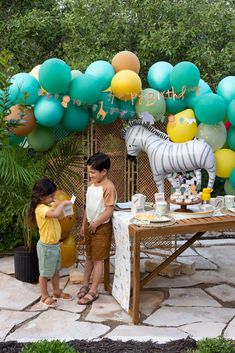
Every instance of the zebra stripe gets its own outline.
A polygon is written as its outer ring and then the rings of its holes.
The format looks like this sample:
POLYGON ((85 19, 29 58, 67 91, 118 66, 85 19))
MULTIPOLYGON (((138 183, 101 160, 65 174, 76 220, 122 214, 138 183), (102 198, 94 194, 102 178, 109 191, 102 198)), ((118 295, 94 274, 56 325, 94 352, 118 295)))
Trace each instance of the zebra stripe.
POLYGON ((147 153, 154 178, 159 191, 163 191, 163 179, 172 172, 184 172, 193 170, 197 170, 198 180, 200 180, 201 176, 200 168, 204 168, 208 172, 209 176, 208 187, 212 188, 215 180, 215 161, 212 148, 204 141, 195 139, 184 143, 176 143, 169 141, 168 136, 148 124, 142 124, 140 119, 131 122, 129 126, 122 132, 125 139, 128 153, 129 155, 136 156, 141 149, 147 153))

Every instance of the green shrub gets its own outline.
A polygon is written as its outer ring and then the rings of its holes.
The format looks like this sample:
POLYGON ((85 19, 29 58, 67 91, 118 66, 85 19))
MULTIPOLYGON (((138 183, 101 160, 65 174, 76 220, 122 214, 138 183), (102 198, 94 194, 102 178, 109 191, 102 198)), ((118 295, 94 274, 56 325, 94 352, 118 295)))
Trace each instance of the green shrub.
POLYGON ((190 351, 192 353, 235 353, 235 346, 232 341, 226 339, 222 337, 217 337, 219 338, 207 338, 200 341, 198 341, 196 350, 190 351))
POLYGON ((49 341, 43 340, 45 341, 40 341, 31 343, 25 346, 21 351, 21 353, 77 353, 76 351, 65 342, 61 342, 58 340, 49 341))

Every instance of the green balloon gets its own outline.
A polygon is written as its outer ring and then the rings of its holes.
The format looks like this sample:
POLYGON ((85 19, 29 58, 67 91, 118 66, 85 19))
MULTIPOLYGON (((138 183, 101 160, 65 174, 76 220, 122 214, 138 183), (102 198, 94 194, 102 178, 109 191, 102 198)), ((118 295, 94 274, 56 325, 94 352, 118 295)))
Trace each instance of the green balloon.
POLYGON ((171 84, 174 90, 177 94, 184 92, 184 91, 187 92, 196 87, 197 87, 200 79, 200 74, 199 70, 196 65, 190 62, 186 61, 178 63, 174 66, 170 73, 170 76, 171 84))
POLYGON ((148 112, 149 113, 154 117, 156 121, 161 119, 164 115, 166 112, 166 103, 164 97, 156 90, 149 88, 145 88, 141 93, 141 97, 139 97, 135 106, 135 110, 137 114, 140 114, 144 112, 148 112))
POLYGON ((12 145, 18 145, 22 143, 25 139, 26 138, 21 136, 17 136, 14 134, 10 134, 9 137, 9 144, 12 145))
POLYGON ((81 131, 85 130, 88 126, 89 122, 89 115, 88 110, 83 107, 79 107, 71 103, 70 102, 68 106, 65 110, 65 112, 63 116, 61 124, 66 131, 73 132, 81 131))
POLYGON ((48 150, 53 146, 55 142, 55 138, 53 130, 51 128, 39 125, 36 125, 36 126, 31 133, 27 136, 28 142, 31 148, 32 148, 36 151, 40 152, 44 152, 48 150))
POLYGON ((234 189, 235 187, 235 167, 230 174, 229 180, 230 184, 234 189))
POLYGON ((216 124, 224 119, 226 115, 227 106, 223 98, 216 94, 212 93, 208 93, 199 97, 196 103, 195 108, 195 113, 198 120, 203 123, 208 124, 216 124))
POLYGON ((204 80, 200 79, 200 80, 197 87, 195 87, 195 89, 190 92, 186 93, 185 99, 187 103, 187 106, 193 109, 195 108, 198 98, 204 94, 208 93, 212 93, 212 91, 210 87, 204 80))
POLYGON ((111 96, 110 93, 102 93, 101 95, 101 99, 98 103, 93 105, 92 108, 92 115, 94 118, 96 123, 101 124, 108 124, 112 123, 118 118, 120 113, 119 111, 119 107, 118 102, 116 98, 111 96))
POLYGON ((235 195, 235 189, 230 183, 230 182, 228 178, 225 182, 224 187, 225 193, 228 195, 235 195))
POLYGON ((212 147, 213 151, 215 151, 223 147, 226 141, 227 136, 227 132, 223 122, 220 122, 220 123, 213 125, 204 124, 202 123, 198 125, 197 130, 196 136, 200 139, 202 139, 206 142, 212 147))
POLYGON ((234 99, 229 103, 227 112, 228 120, 231 124, 231 125, 235 126, 235 99, 234 99))
POLYGON ((217 88, 217 94, 223 97, 223 98, 227 103, 228 105, 234 98, 235 100, 235 76, 227 76, 220 81, 217 88))
POLYGON ((235 128, 234 126, 230 126, 229 130, 228 131, 227 138, 227 142, 229 146, 229 148, 233 150, 234 152, 235 150, 235 128))
POLYGON ((136 114, 135 109, 135 103, 136 99, 132 99, 134 100, 122 101, 124 100, 118 100, 119 107, 120 113, 120 118, 125 119, 123 120, 128 120, 134 118, 135 114, 136 114))
POLYGON ((187 107, 185 99, 174 98, 172 97, 170 98, 166 98, 166 111, 169 113, 174 114, 178 113, 182 111, 187 107))
POLYGON ((71 79, 71 71, 69 66, 62 60, 56 58, 52 58, 47 60, 41 65, 41 66, 39 70, 39 82, 40 84, 47 92, 55 94, 65 93, 68 89, 71 79))
POLYGON ((71 82, 71 83, 69 87, 69 94, 70 98, 79 104, 82 105, 86 104, 90 105, 95 103, 99 100, 101 96, 102 90, 101 84, 97 78, 91 75, 87 74, 83 74, 74 78, 71 82))

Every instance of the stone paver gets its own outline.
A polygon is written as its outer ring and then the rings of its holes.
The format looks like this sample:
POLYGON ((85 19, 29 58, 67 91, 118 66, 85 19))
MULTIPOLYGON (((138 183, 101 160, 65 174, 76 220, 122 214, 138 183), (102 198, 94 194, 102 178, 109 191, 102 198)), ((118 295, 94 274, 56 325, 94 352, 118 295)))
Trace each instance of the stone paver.
POLYGON ((182 339, 187 337, 187 334, 175 328, 160 328, 144 326, 131 326, 123 325, 117 327, 111 332, 105 336, 111 339, 116 340, 129 341, 127 340, 146 341, 151 340, 160 343, 164 343, 173 340, 182 339))
POLYGON ((223 285, 219 285, 212 287, 204 289, 213 296, 224 302, 234 302, 235 304, 235 288, 232 287, 226 284, 221 284, 223 285))
MULTIPOLYGON (((28 341, 59 339, 63 340, 84 339, 93 339, 98 340, 104 337, 108 337, 114 340, 120 339, 124 341, 131 339, 142 341, 151 340, 161 343, 190 336, 195 339, 200 339, 206 337, 216 337, 222 334, 227 338, 235 340, 235 268, 234 264, 235 244, 235 239, 211 239, 221 234, 207 233, 208 239, 201 240, 177 259, 189 263, 195 263, 196 271, 191 275, 180 275, 174 278, 168 278, 160 276, 152 280, 140 293, 140 311, 143 319, 141 325, 133 325, 130 317, 120 306, 111 295, 104 290, 103 283, 99 287, 99 299, 89 306, 77 305, 77 293, 81 285, 77 285, 69 283, 69 269, 63 269, 60 273, 60 288, 74 296, 72 301, 58 301, 59 306, 55 309, 49 309, 39 303, 40 295, 39 286, 21 282, 14 278, 14 261, 13 256, 0 258, 0 281, 1 285, 0 300, 0 340, 4 341, 15 340, 23 342, 28 341)), ((141 254, 141 271, 144 272, 145 260, 159 258, 150 254, 141 254)))
POLYGON ((107 326, 102 324, 96 324, 85 322, 79 322, 80 315, 61 311, 57 311, 53 309, 47 311, 42 313, 35 319, 23 325, 17 330, 11 334, 7 337, 7 341, 12 340, 16 340, 20 342, 26 342, 37 341, 39 338, 49 340, 58 339, 67 341, 75 339, 84 339, 91 340, 99 337, 107 333, 111 329, 107 326))
POLYGON ((202 289, 198 288, 177 288, 175 289, 170 289, 169 292, 169 298, 163 302, 163 305, 170 306, 178 306, 185 307, 183 306, 194 307, 221 307, 221 305, 215 300, 205 293, 202 289))

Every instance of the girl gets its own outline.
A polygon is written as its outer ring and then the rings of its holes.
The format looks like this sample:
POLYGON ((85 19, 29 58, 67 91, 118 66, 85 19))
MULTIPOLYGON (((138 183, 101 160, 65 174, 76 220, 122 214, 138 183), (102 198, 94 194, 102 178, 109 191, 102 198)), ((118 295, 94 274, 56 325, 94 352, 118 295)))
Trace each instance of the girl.
POLYGON ((50 179, 42 178, 34 186, 32 190, 28 218, 31 228, 33 228, 37 225, 39 232, 40 238, 37 244, 37 252, 39 264, 39 282, 41 293, 41 298, 40 302, 48 307, 53 307, 57 306, 57 297, 66 300, 72 300, 71 295, 63 292, 59 287, 60 252, 60 246, 59 242, 61 235, 61 227, 58 218, 60 218, 64 206, 70 204, 70 201, 55 202, 53 206, 51 204, 54 200, 55 193, 57 188, 55 184, 50 179), (49 295, 47 286, 49 277, 51 278, 53 293, 53 298, 49 295))

